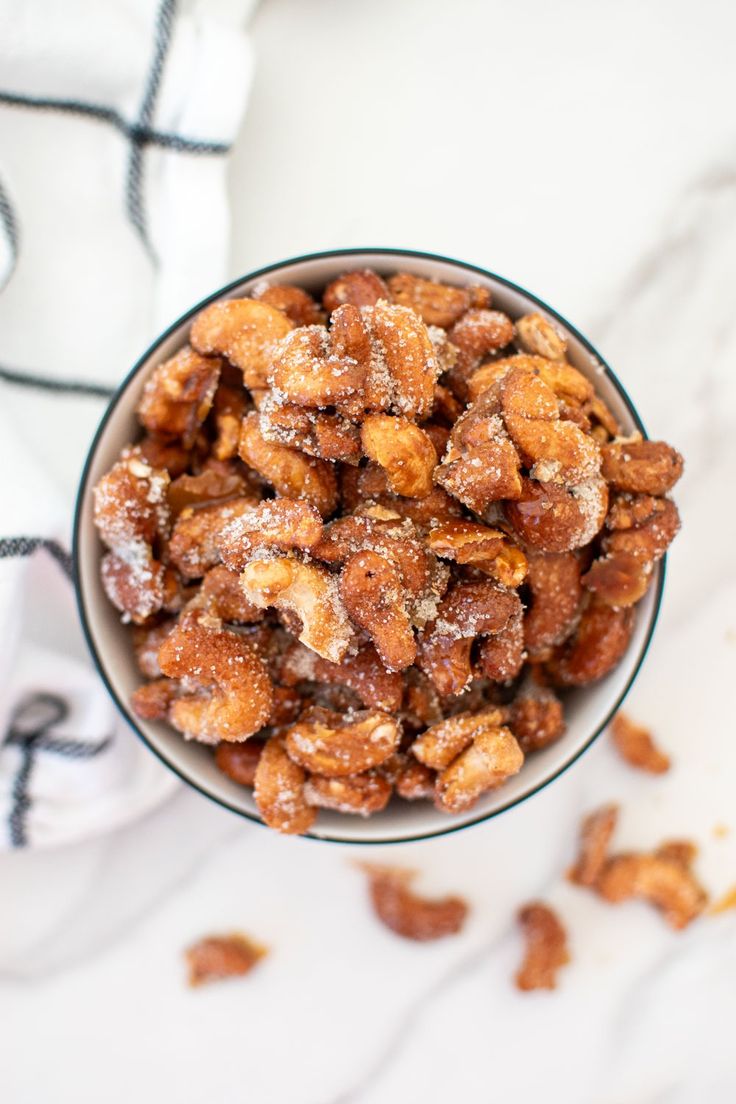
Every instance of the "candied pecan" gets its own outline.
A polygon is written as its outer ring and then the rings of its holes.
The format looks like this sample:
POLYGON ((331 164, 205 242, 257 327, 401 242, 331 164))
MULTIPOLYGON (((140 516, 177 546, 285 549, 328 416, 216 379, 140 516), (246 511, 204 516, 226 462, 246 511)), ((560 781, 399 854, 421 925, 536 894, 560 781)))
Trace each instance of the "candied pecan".
POLYGON ((264 744, 260 739, 249 739, 240 743, 223 742, 217 745, 214 755, 215 764, 223 773, 238 784, 252 788, 255 783, 256 770, 264 744))
POLYGON ((509 729, 503 726, 486 726, 479 731, 471 744, 454 759, 451 764, 439 773, 436 785, 436 804, 442 810, 453 813, 464 812, 473 807, 481 795, 501 785, 508 778, 518 773, 524 763, 524 755, 517 741, 509 729))
POLYGON ((236 518, 251 511, 256 503, 248 495, 195 509, 188 507, 181 512, 174 526, 168 545, 169 560, 185 579, 199 578, 221 561, 219 542, 226 526, 236 518))
POLYGON ((573 553, 542 553, 536 552, 529 555, 527 580, 531 593, 531 601, 524 615, 524 643, 531 655, 543 653, 550 647, 563 643, 575 626, 583 593, 580 578, 581 567, 578 557, 573 553))
POLYGON ((271 284, 266 281, 261 281, 253 287, 251 294, 253 299, 264 303, 283 312, 297 326, 307 326, 324 322, 324 316, 315 300, 302 288, 296 286, 283 284, 271 284))
POLYGON ((276 344, 292 330, 293 324, 283 312, 263 302, 243 298, 215 302, 204 308, 195 318, 190 331, 190 343, 197 352, 206 355, 216 354, 223 356, 242 370, 245 386, 252 390, 267 387, 268 371, 276 344))
POLYGON ((566 930, 556 914, 550 907, 542 902, 530 902, 518 912, 518 920, 521 926, 526 944, 524 960, 515 977, 516 987, 523 991, 556 988, 558 970, 570 962, 570 956, 568 952, 566 930))
POLYGON ((406 418, 374 413, 364 419, 361 429, 361 441, 365 455, 378 464, 386 473, 389 490, 395 494, 419 498, 425 497, 432 491, 432 474, 437 464, 437 453, 430 437, 426 431, 406 418))
POLYGON ((618 805, 608 804, 590 814, 583 820, 580 836, 580 851, 575 865, 568 873, 568 879, 576 885, 594 887, 607 859, 609 845, 618 820, 618 805))
POLYGON ((264 609, 270 607, 296 615, 302 627, 297 638, 318 654, 333 662, 340 662, 348 650, 352 637, 348 618, 339 594, 337 579, 320 566, 284 556, 269 559, 255 560, 245 566, 240 580, 246 596, 256 606, 264 609))
POLYGON ((615 904, 636 897, 648 900, 661 911, 666 922, 677 931, 683 929, 703 912, 708 902, 708 896, 689 867, 689 859, 679 841, 675 849, 665 844, 652 853, 625 853, 614 855, 605 863, 596 880, 595 889, 605 900, 615 904))
POLYGON ((473 305, 470 289, 455 287, 435 281, 426 279, 407 273, 399 273, 389 278, 388 285, 390 295, 394 302, 414 310, 426 324, 446 328, 451 326, 473 305))
POLYGON ((293 761, 313 773, 336 778, 357 774, 379 765, 393 754, 399 741, 400 731, 396 720, 385 712, 365 710, 345 716, 320 707, 310 707, 296 724, 289 727, 285 734, 287 751, 293 761))
POLYGON ((234 463, 209 460, 197 475, 184 473, 169 484, 167 498, 172 517, 176 518, 186 507, 222 502, 235 497, 241 497, 249 490, 242 472, 234 463))
POLYGON ((419 897, 409 888, 416 875, 413 871, 365 863, 363 867, 368 876, 371 901, 375 914, 382 923, 397 935, 416 941, 429 941, 458 933, 462 928, 468 913, 468 906, 463 899, 453 896, 433 900, 419 897))
POLYGON ((531 354, 538 355, 554 361, 566 359, 567 341, 563 334, 554 323, 538 312, 524 315, 516 321, 516 331, 519 342, 525 351, 531 354))
POLYGON ((178 685, 176 681, 168 678, 158 678, 139 687, 132 695, 130 701, 131 707, 138 717, 148 720, 162 720, 168 717, 170 707, 178 692, 178 685))
POLYGON ((684 464, 682 456, 673 448, 666 443, 641 439, 639 435, 626 439, 618 439, 604 445, 601 450, 603 461, 602 471, 605 479, 617 490, 657 496, 664 495, 672 488, 682 475, 684 464))
POLYGON ((491 708, 482 712, 469 711, 460 713, 432 725, 413 742, 410 749, 415 758, 426 766, 436 770, 444 770, 464 750, 469 746, 480 732, 487 729, 495 731, 503 722, 503 714, 500 709, 491 708))
POLYGON ((525 754, 548 746, 560 738, 564 733, 566 728, 562 704, 551 688, 541 683, 532 675, 524 678, 510 706, 509 725, 525 754))
POLYGON ((390 511, 398 518, 409 518, 421 531, 436 522, 460 517, 463 509, 460 503, 439 486, 434 487, 428 496, 420 499, 397 496, 390 493, 385 473, 376 465, 370 463, 361 469, 345 468, 342 473, 341 490, 342 505, 345 511, 367 514, 378 506, 390 511))
POLYGON ((391 784, 374 770, 359 774, 337 778, 311 775, 305 786, 305 795, 308 802, 313 806, 342 813, 367 817, 385 808, 391 798, 392 790, 391 784))
POLYGON ((203 357, 186 346, 174 356, 158 366, 145 384, 136 412, 141 423, 149 432, 165 437, 180 440, 185 448, 191 448, 201 427, 211 408, 221 369, 221 361, 217 358, 203 357))
POLYGON ((164 674, 172 678, 185 679, 192 689, 180 694, 170 708, 169 715, 172 724, 188 738, 207 743, 244 740, 262 728, 269 716, 272 704, 272 685, 265 664, 246 639, 233 632, 217 626, 217 620, 211 627, 195 616, 182 618, 163 643, 159 653, 159 664, 164 674))
POLYGON ((256 769, 254 783, 254 798, 264 823, 284 834, 303 834, 313 826, 317 814, 315 808, 307 803, 304 792, 306 775, 301 766, 290 758, 281 739, 272 736, 266 742, 261 752, 256 769))
POLYGON ((649 730, 636 724, 624 713, 618 712, 613 719, 611 728, 614 745, 624 760, 632 766, 654 774, 666 773, 670 767, 670 758, 657 747, 649 730))
POLYGON ((253 413, 246 416, 242 423, 239 450, 240 457, 272 485, 280 496, 303 499, 315 506, 323 516, 330 516, 337 503, 337 487, 335 474, 331 464, 326 461, 307 456, 295 449, 267 441, 261 432, 258 414, 253 413))
POLYGON ((442 696, 461 693, 472 677, 471 650, 473 642, 477 637, 498 633, 505 629, 520 607, 520 600, 514 592, 506 590, 490 581, 460 582, 453 585, 437 606, 437 618, 426 627, 419 640, 418 665, 432 680, 442 696))
POLYGON ((600 679, 615 667, 625 652, 631 638, 635 622, 633 612, 630 608, 614 608, 598 602, 594 599, 584 610, 576 630, 566 643, 556 650, 548 664, 549 669, 555 682, 563 686, 581 686, 600 679))
POLYGON ((387 300, 390 298, 388 288, 384 280, 370 269, 362 269, 342 274, 327 287, 323 295, 323 305, 326 311, 330 314, 346 303, 358 307, 373 306, 381 299, 387 300))
POLYGON ((210 569, 203 578, 200 593, 204 608, 225 622, 245 624, 263 620, 263 611, 247 599, 240 584, 239 574, 220 564, 210 569))
POLYGON ((241 571, 253 558, 255 553, 264 549, 282 551, 297 549, 307 551, 319 542, 323 531, 322 519, 317 509, 303 500, 284 498, 277 498, 260 502, 250 510, 239 515, 223 528, 218 538, 218 546, 223 562, 232 571, 241 571))
POLYGON ((233 933, 228 935, 203 937, 185 951, 185 956, 189 971, 188 984, 193 987, 249 973, 267 953, 266 949, 241 933, 233 933))
POLYGON ((416 646, 400 572, 396 565, 374 551, 364 550, 353 554, 347 559, 340 575, 340 594, 344 605, 352 621, 370 636, 383 663, 388 671, 399 671, 411 665, 416 657, 416 646))
POLYGON ((588 545, 604 525, 608 503, 608 489, 604 480, 597 477, 574 486, 564 486, 554 483, 543 483, 527 478, 521 479, 521 489, 515 500, 504 502, 504 514, 515 532, 529 547, 545 552, 566 552, 588 545))

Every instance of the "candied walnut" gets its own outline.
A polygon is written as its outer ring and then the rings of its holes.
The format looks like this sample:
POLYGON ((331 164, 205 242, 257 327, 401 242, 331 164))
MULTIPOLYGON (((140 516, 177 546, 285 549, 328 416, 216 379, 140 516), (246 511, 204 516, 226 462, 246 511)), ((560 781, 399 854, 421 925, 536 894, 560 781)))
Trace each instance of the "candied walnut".
POLYGON ((323 297, 323 307, 330 314, 346 303, 358 307, 373 306, 381 299, 386 300, 390 298, 388 288, 384 280, 369 268, 345 273, 332 282, 325 290, 323 297))
POLYGON ((608 490, 604 479, 595 478, 574 486, 564 486, 553 483, 543 483, 523 477, 517 500, 504 502, 504 514, 515 532, 528 546, 539 551, 561 553, 583 547, 592 541, 604 524, 608 502, 608 490))
POLYGON ((580 577, 581 573, 580 562, 575 553, 542 553, 536 552, 529 555, 527 580, 531 594, 531 601, 524 615, 524 640, 526 648, 532 656, 544 653, 548 648, 562 643, 570 634, 575 626, 580 608, 583 592, 580 577))
POLYGON ((318 654, 332 662, 339 663, 345 655, 352 640, 352 632, 339 592, 337 579, 321 566, 304 563, 296 559, 282 556, 269 559, 255 560, 246 565, 241 576, 241 584, 248 599, 262 610, 269 607, 297 616, 301 627, 298 639, 318 654))
POLYGON ((431 678, 441 696, 462 693, 472 678, 471 651, 474 640, 479 637, 502 632, 520 609, 520 600, 514 592, 503 589, 491 581, 455 583, 437 606, 437 617, 420 635, 417 663, 421 670, 431 678))
POLYGON ((216 767, 238 784, 252 788, 255 783, 256 770, 264 744, 262 740, 250 739, 240 743, 223 742, 217 745, 214 756, 216 767))
POLYGON ((323 516, 330 516, 337 503, 337 486, 334 470, 328 462, 307 456, 297 450, 267 441, 261 432, 258 414, 248 414, 242 423, 239 447, 239 454, 243 461, 260 474, 283 497, 303 499, 315 506, 323 516))
POLYGON ((657 747, 649 730, 635 724, 625 713, 619 712, 614 717, 611 728, 614 745, 624 760, 632 766, 654 774, 666 773, 670 767, 670 758, 657 747))
POLYGON ((555 682, 563 686, 582 686, 598 680, 611 671, 619 662, 627 648, 633 632, 635 621, 633 611, 629 608, 615 608, 601 604, 593 600, 583 612, 576 630, 567 642, 557 649, 548 664, 548 668, 555 682))
POLYGON ((524 755, 517 741, 509 729, 503 726, 489 726, 483 728, 474 738, 472 744, 457 756, 450 765, 439 773, 436 785, 436 804, 439 809, 453 814, 470 810, 484 793, 499 786, 522 768, 524 755))
POLYGON ((289 649, 284 657, 280 670, 280 678, 291 686, 303 681, 313 681, 346 686, 356 693, 365 707, 395 713, 401 706, 403 690, 403 680, 400 673, 387 671, 374 648, 366 644, 354 655, 348 655, 339 663, 332 663, 318 656, 307 648, 295 643, 289 649))
POLYGON ((289 727, 286 732, 286 748, 291 758, 312 773, 337 778, 361 773, 379 765, 391 756, 398 745, 400 733, 397 721, 388 714, 380 711, 359 711, 346 716, 320 707, 309 707, 297 724, 289 727))
POLYGON ((577 885, 591 887, 595 885, 607 859, 609 845, 617 823, 619 809, 615 804, 608 804, 590 814, 583 820, 580 841, 580 852, 575 865, 568 873, 569 880, 577 885))
POLYGON ((202 356, 186 346, 174 356, 157 367, 146 383, 136 412, 141 423, 149 432, 164 437, 180 439, 185 448, 191 448, 203 423, 211 408, 221 369, 221 360, 202 356))
POLYGON ((316 809, 307 803, 305 793, 306 774, 300 765, 290 758, 281 739, 272 736, 266 742, 261 752, 255 773, 254 794, 257 807, 265 824, 284 834, 303 834, 311 828, 316 818, 316 809))
POLYGON ((389 490, 395 494, 419 498, 425 497, 432 491, 432 474, 437 464, 437 454, 432 440, 426 431, 405 418, 381 414, 373 414, 365 418, 360 433, 364 453, 385 471, 389 490))
POLYGON ((303 288, 291 285, 270 284, 266 281, 261 281, 252 288, 252 298, 283 312, 297 326, 307 326, 324 322, 324 316, 317 303, 303 288))
POLYGON ((168 487, 167 498, 172 517, 176 518, 186 507, 223 502, 235 497, 241 497, 249 490, 242 472, 232 463, 217 461, 209 461, 196 476, 186 473, 173 480, 168 487))
POLYGON ((162 673, 158 661, 158 652, 162 644, 176 624, 175 618, 168 618, 156 624, 134 626, 132 635, 134 652, 138 668, 146 679, 159 679, 162 673))
POLYGON ((222 533, 226 526, 236 518, 251 511, 256 503, 252 498, 245 496, 194 509, 188 506, 181 512, 174 526, 168 546, 169 561, 185 579, 199 578, 221 561, 219 546, 222 533))
POLYGON ((337 778, 312 775, 305 785, 305 796, 310 805, 342 813, 367 817, 385 808, 391 798, 392 790, 391 784, 379 774, 371 771, 361 774, 337 778))
POLYGON ((244 385, 250 389, 266 388, 269 368, 276 344, 292 330, 293 324, 283 312, 263 302, 243 298, 215 302, 204 308, 195 318, 190 331, 190 343, 197 352, 206 355, 216 354, 224 357, 243 371, 244 385))
POLYGON ((203 937, 185 951, 185 956, 189 969, 188 984, 193 987, 249 973, 267 953, 266 949, 241 933, 233 933, 228 935, 203 937))
POLYGON ((546 318, 541 313, 535 312, 523 316, 516 321, 516 330, 519 342, 526 352, 555 361, 566 359, 567 341, 563 334, 553 322, 546 318))
POLYGON ((419 762, 435 770, 443 770, 450 765, 457 756, 469 746, 480 732, 486 730, 494 731, 503 723, 503 714, 500 709, 492 708, 481 712, 462 712, 432 725, 413 742, 410 751, 419 762))
POLYGON ((557 741, 564 734, 566 727, 562 704, 551 688, 539 682, 532 676, 526 676, 522 682, 510 706, 509 725, 525 754, 542 749, 557 741))
POLYGON ((365 864, 363 868, 368 876, 371 901, 375 914, 382 923, 397 935, 416 941, 429 941, 458 933, 462 928, 468 913, 468 906, 462 898, 451 896, 433 900, 420 897, 411 891, 410 886, 416 875, 413 871, 397 868, 365 864))
POLYGON ((244 624, 258 622, 263 619, 263 611, 248 600, 243 591, 238 573, 230 570, 223 565, 217 565, 206 573, 203 579, 200 594, 204 608, 225 622, 244 624))
POLYGON ((249 511, 241 514, 223 528, 218 539, 218 546, 223 562, 232 571, 242 571, 253 558, 255 553, 264 549, 282 551, 296 549, 307 551, 319 542, 323 531, 322 519, 317 509, 302 500, 277 498, 260 502, 249 511))
POLYGON ((180 694, 170 708, 169 715, 172 724, 188 738, 207 743, 244 740, 259 730, 268 719, 272 704, 272 686, 265 664, 245 638, 225 629, 207 626, 195 617, 183 617, 164 642, 159 653, 159 664, 164 674, 172 678, 185 679, 192 690, 180 694))
POLYGON ((376 552, 365 550, 348 556, 340 576, 340 593, 344 606, 353 622, 370 636, 383 663, 388 671, 399 671, 411 665, 416 657, 416 644, 406 602, 406 597, 399 568, 376 552))
POLYGON ((507 682, 515 678, 522 669, 526 656, 524 644, 524 629, 521 602, 517 610, 504 628, 494 635, 486 637, 481 643, 478 658, 478 665, 481 672, 485 677, 494 681, 507 682))
POLYGON ((178 692, 178 684, 173 680, 166 678, 158 678, 139 687, 132 695, 130 701, 131 707, 138 717, 147 720, 165 720, 168 716, 170 707, 178 692))
POLYGON ((604 445, 601 450, 603 461, 602 471, 605 478, 616 490, 658 496, 666 494, 682 476, 684 465, 683 457, 673 448, 664 442, 642 440, 638 435, 628 439, 619 439, 604 445))
POLYGON ((558 970, 570 962, 570 956, 568 952, 566 930, 554 911, 543 902, 532 902, 519 910, 518 917, 526 944, 524 960, 515 977, 516 987, 523 991, 542 989, 556 989, 558 970))
POLYGON ((661 911, 666 922, 675 930, 683 929, 704 911, 708 902, 708 896, 689 867, 690 856, 686 856, 680 842, 673 850, 667 843, 652 853, 624 853, 615 855, 607 860, 596 880, 595 889, 607 902, 618 903, 636 897, 647 900, 661 911))
POLYGON ((261 406, 259 425, 265 440, 292 447, 322 460, 357 464, 363 456, 359 428, 340 414, 308 409, 292 404, 282 404, 274 402, 268 397, 261 406))
POLYGON ((521 368, 512 368, 503 379, 501 385, 501 399, 504 422, 511 438, 522 458, 529 467, 531 476, 545 483, 549 482, 574 485, 595 477, 600 472, 601 456, 597 443, 572 422, 560 419, 558 402, 554 391, 542 378, 521 368))
POLYGON ((394 302, 413 310, 421 317, 425 324, 445 328, 452 326, 472 305, 471 289, 455 287, 434 281, 421 278, 408 273, 399 273, 389 278, 388 285, 390 296, 394 302))

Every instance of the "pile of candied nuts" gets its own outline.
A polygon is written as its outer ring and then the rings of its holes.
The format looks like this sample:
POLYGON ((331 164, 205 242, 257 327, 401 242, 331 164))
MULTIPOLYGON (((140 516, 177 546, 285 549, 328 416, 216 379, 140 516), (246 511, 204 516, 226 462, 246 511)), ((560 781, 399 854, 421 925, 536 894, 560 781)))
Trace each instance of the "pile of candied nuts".
POLYGON ((264 822, 285 833, 308 832, 320 808, 367 816, 384 809, 393 794, 408 801, 432 800, 439 810, 459 814, 522 768, 525 756, 553 743, 566 728, 559 691, 589 684, 609 673, 623 657, 633 630, 636 609, 680 523, 668 493, 682 472, 682 457, 665 443, 620 436, 616 421, 587 378, 567 362, 565 337, 538 312, 514 320, 493 308, 487 288, 449 286, 400 272, 387 279, 364 269, 345 273, 325 289, 320 303, 300 287, 260 283, 248 298, 212 302, 194 318, 187 345, 151 373, 136 411, 144 432, 95 488, 95 523, 107 550, 100 565, 105 592, 132 628, 133 646, 144 682, 131 702, 140 718, 165 720, 186 737, 214 746, 215 763, 231 780, 251 787, 264 822))

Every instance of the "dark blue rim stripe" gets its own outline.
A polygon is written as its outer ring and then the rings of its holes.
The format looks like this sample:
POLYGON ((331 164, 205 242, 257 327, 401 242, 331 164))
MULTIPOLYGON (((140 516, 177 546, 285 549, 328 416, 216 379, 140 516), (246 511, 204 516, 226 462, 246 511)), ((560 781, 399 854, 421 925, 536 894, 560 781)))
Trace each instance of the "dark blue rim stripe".
POLYGON ((180 152, 209 155, 226 155, 231 148, 229 143, 190 138, 136 123, 130 123, 115 109, 71 99, 40 97, 18 94, 7 91, 0 91, 0 105, 19 107, 32 110, 53 111, 84 117, 111 125, 129 140, 180 152))
MULTIPOLYGON (((216 804, 264 828, 259 818, 210 793, 195 780, 174 765, 149 741, 124 702, 117 695, 107 674, 89 627, 79 567, 79 551, 83 501, 97 447, 108 421, 134 377, 166 339, 206 306, 236 290, 242 285, 268 276, 288 266, 319 259, 342 258, 348 263, 365 255, 379 255, 388 259, 408 257, 441 262, 492 280, 525 296, 558 321, 600 364, 624 402, 638 430, 646 437, 646 430, 626 390, 608 364, 584 335, 544 301, 514 282, 476 265, 437 254, 409 249, 356 247, 357 248, 322 251, 286 259, 237 278, 199 302, 168 327, 146 350, 120 384, 103 416, 92 442, 81 476, 74 516, 72 553, 76 571, 76 595, 80 618, 87 645, 100 675, 123 718, 150 750, 183 781, 216 804)), ((605 729, 623 702, 637 676, 651 643, 660 610, 666 570, 666 556, 660 563, 654 597, 654 605, 648 630, 630 677, 613 706, 583 746, 544 781, 507 804, 464 823, 417 835, 392 838, 358 840, 309 833, 304 837, 322 842, 369 846, 423 841, 461 831, 491 819, 523 803, 558 778, 588 750, 605 729)))

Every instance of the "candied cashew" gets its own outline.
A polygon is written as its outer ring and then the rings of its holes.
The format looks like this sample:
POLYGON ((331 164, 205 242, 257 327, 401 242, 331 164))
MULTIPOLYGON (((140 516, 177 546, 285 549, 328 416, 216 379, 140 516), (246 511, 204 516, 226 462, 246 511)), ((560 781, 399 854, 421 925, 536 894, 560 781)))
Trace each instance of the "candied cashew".
POLYGON ((603 445, 601 451, 603 461, 602 470, 604 477, 616 490, 656 496, 661 496, 671 490, 682 474, 684 466, 683 458, 676 450, 664 442, 642 440, 639 436, 628 439, 618 439, 603 445))
POLYGON ((358 774, 380 765, 394 753, 401 737, 398 722, 388 713, 367 710, 345 715, 319 707, 310 707, 298 722, 287 729, 285 735, 287 751, 292 760, 312 773, 334 778, 358 774))
POLYGON ((340 597, 336 578, 321 566, 309 564, 284 556, 269 559, 255 560, 245 565, 241 578, 241 584, 249 601, 263 609, 270 607, 298 616, 301 626, 298 639, 322 657, 336 663, 344 657, 353 638, 348 618, 340 597))
POLYGON ((322 519, 317 509, 303 500, 283 498, 261 501, 250 510, 241 514, 223 528, 218 539, 218 548, 223 561, 231 571, 241 572, 256 553, 264 549, 283 551, 295 549, 307 551, 319 542, 323 531, 322 519))
POLYGON ((336 355, 331 346, 329 331, 323 326, 310 326, 296 329, 281 341, 269 374, 269 381, 278 396, 284 394, 289 403, 311 408, 337 406, 362 392, 365 386, 368 364, 352 357, 336 355))
POLYGON ((353 622, 370 636, 383 663, 389 671, 398 671, 410 666, 416 657, 416 644, 406 602, 406 595, 398 567, 376 552, 365 550, 348 556, 340 576, 340 593, 344 606, 353 622))
POLYGON ((284 834, 303 834, 311 828, 317 816, 316 809, 307 803, 304 792, 306 776, 301 766, 289 757, 281 739, 273 736, 268 739, 261 752, 255 772, 254 785, 254 799, 265 824, 284 834))
POLYGON ((399 273, 389 278, 388 285, 390 296, 394 302, 415 311, 422 319, 425 324, 448 329, 473 305, 471 290, 467 288, 455 287, 435 281, 421 278, 408 273, 399 273))
POLYGON ((283 312, 297 326, 307 326, 324 322, 324 316, 317 303, 303 288, 297 286, 282 284, 270 284, 265 281, 259 283, 253 288, 251 293, 253 299, 266 304, 283 312))
POLYGON ((143 676, 148 679, 159 679, 162 674, 158 661, 158 653, 162 644, 176 624, 175 618, 168 618, 154 625, 147 624, 133 627, 132 635, 134 652, 138 668, 143 676))
POLYGON ((215 354, 226 357, 230 362, 242 370, 245 385, 249 390, 267 387, 268 373, 274 349, 278 342, 292 330, 293 324, 282 311, 254 299, 242 298, 212 303, 199 312, 191 325, 190 342, 196 352, 208 356, 215 354))
POLYGON ((436 804, 441 810, 452 813, 464 812, 473 807, 482 794, 499 786, 521 769, 524 761, 524 755, 516 739, 509 729, 503 726, 489 726, 481 729, 467 748, 447 767, 439 773, 436 785, 436 804))
POLYGON ((424 764, 408 756, 397 753, 391 774, 394 790, 398 796, 407 801, 426 800, 432 800, 434 796, 436 780, 436 772, 424 764))
POLYGON ((385 926, 399 936, 416 941, 429 941, 458 933, 462 929, 468 913, 468 906, 462 898, 450 896, 438 899, 426 899, 413 893, 410 886, 416 875, 412 870, 367 864, 362 866, 368 876, 371 901, 376 916, 385 926))
POLYGON ((516 987, 523 991, 542 989, 555 990, 558 970, 570 962, 570 956, 568 952, 566 930, 554 911, 542 902, 535 901, 524 906, 517 915, 526 943, 524 960, 515 977, 516 987))
POLYGON ((617 805, 608 803, 584 818, 580 833, 580 850, 576 863, 568 873, 568 879, 573 883, 581 886, 594 887, 608 857, 609 845, 617 823, 619 810, 617 805))
POLYGON ((362 456, 359 428, 341 414, 308 409, 292 404, 280 404, 267 400, 261 405, 259 423, 262 434, 267 441, 297 449, 322 460, 357 464, 362 456))
POLYGON ((193 691, 180 693, 169 709, 170 722, 188 738, 207 743, 244 740, 259 730, 267 721, 272 707, 272 685, 264 662, 245 638, 227 629, 208 627, 195 617, 183 618, 165 640, 159 652, 159 662, 162 672, 171 678, 186 679, 194 685, 193 691))
POLYGON ((526 656, 524 644, 523 607, 517 597, 518 605, 516 610, 505 627, 497 633, 486 637, 481 643, 478 659, 479 668, 483 676, 494 681, 507 682, 515 678, 522 669, 526 656))
POLYGON ((256 770, 264 744, 261 740, 250 739, 240 743, 233 743, 223 742, 217 745, 214 756, 215 763, 219 770, 238 784, 252 788, 255 783, 256 770))
POLYGON ((613 608, 593 600, 583 612, 577 628, 567 642, 557 649, 547 666, 555 682, 562 686, 583 686, 602 678, 616 666, 625 652, 634 629, 635 620, 632 608, 613 608))
POLYGON ((239 446, 239 454, 242 460, 261 475, 282 497, 303 499, 315 506, 324 517, 332 513, 337 505, 337 486, 335 473, 331 464, 326 461, 307 456, 295 449, 267 441, 260 430, 258 413, 247 415, 242 424, 239 446))
POLYGON ((376 273, 368 269, 362 269, 342 274, 327 287, 323 295, 323 305, 326 311, 331 314, 341 306, 347 304, 359 307, 375 305, 381 299, 388 300, 390 296, 388 288, 384 280, 376 273))
POLYGON ((480 732, 486 729, 496 730, 503 722, 503 714, 500 709, 492 708, 482 712, 466 712, 458 713, 427 728, 413 743, 410 748, 412 755, 424 765, 435 770, 444 770, 464 749, 469 746, 480 732))
POLYGON ((189 972, 188 979, 189 987, 198 987, 202 985, 249 973, 267 953, 267 949, 239 932, 226 935, 203 937, 184 951, 189 972))
POLYGON ((406 418, 374 413, 364 419, 360 433, 364 453, 386 472, 389 491, 395 494, 419 498, 426 497, 432 490, 432 475, 437 463, 437 453, 430 437, 426 431, 406 418))
POLYGON ((219 461, 231 460, 237 457, 241 423, 250 406, 248 395, 242 384, 235 385, 221 381, 214 395, 212 413, 216 434, 212 447, 212 456, 219 461))
POLYGON ((636 724, 624 713, 618 711, 613 720, 611 729, 614 746, 625 761, 630 765, 653 774, 666 773, 670 767, 670 758, 657 747, 649 730, 636 724))
POLYGON ((521 489, 515 500, 504 502, 504 513, 515 533, 530 547, 543 552, 558 553, 570 551, 587 545, 601 529, 605 521, 608 504, 608 489, 604 479, 596 477, 574 486, 540 482, 525 477, 521 481, 521 489))
POLYGON ((645 899, 661 911, 666 922, 675 930, 683 929, 703 912, 708 902, 708 896, 688 866, 680 844, 673 854, 665 844, 653 853, 626 853, 615 855, 606 862, 595 883, 595 889, 604 899, 612 903, 619 903, 634 897, 645 899))
POLYGON ((531 593, 531 601, 524 615, 524 638, 526 647, 531 655, 543 653, 550 647, 560 644, 569 636, 575 626, 583 594, 580 563, 576 553, 537 553, 529 554, 527 580, 531 593))
POLYGON ((260 622, 263 618, 263 611, 247 599, 240 584, 239 574, 220 564, 209 570, 203 578, 200 594, 204 608, 224 622, 244 624, 260 622))
POLYGON ((243 496, 195 509, 188 507, 181 512, 174 526, 168 546, 169 560, 185 579, 197 579, 221 561, 219 542, 223 531, 230 522, 253 509, 255 502, 252 497, 243 496))
POLYGON ((379 774, 373 771, 339 778, 311 775, 305 786, 305 798, 313 806, 342 813, 368 817, 385 808, 391 798, 392 788, 389 782, 379 774))
POLYGON ((601 556, 595 560, 582 580, 586 588, 594 592, 600 601, 615 607, 635 605, 646 592, 654 576, 654 567, 664 554, 680 528, 679 512, 671 500, 643 495, 637 496, 617 495, 606 522, 607 530, 601 542, 601 556), (632 500, 626 504, 621 501, 628 498, 632 500))
POLYGON ((519 342, 526 352, 555 361, 562 361, 566 358, 567 342, 561 330, 551 321, 538 312, 524 315, 516 321, 516 330, 519 342))
POLYGON ((220 375, 221 361, 217 358, 203 357, 186 346, 171 358, 157 366, 145 385, 136 412, 141 423, 149 432, 167 438, 180 439, 185 448, 191 448, 202 424, 210 411, 220 375))

